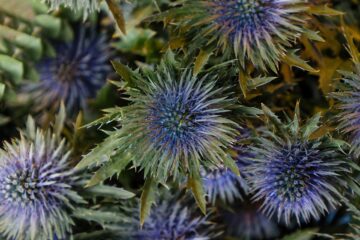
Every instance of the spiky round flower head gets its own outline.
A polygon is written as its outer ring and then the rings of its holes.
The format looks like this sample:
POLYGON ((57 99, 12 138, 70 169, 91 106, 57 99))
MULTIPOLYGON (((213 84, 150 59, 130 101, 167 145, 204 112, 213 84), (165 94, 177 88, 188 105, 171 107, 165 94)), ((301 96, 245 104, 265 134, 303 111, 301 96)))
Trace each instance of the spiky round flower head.
POLYGON ((75 31, 75 38, 70 42, 64 42, 54 41, 53 46, 56 51, 56 56, 43 58, 36 66, 39 76, 39 81, 26 85, 25 91, 30 93, 35 102, 35 110, 40 111, 49 110, 57 112, 62 101, 65 103, 65 106, 69 113, 76 113, 78 110, 86 108, 88 99, 95 97, 98 90, 105 84, 107 76, 111 72, 109 43, 108 38, 104 32, 99 32, 94 25, 93 26, 88 22, 80 26, 74 27, 75 31))
POLYGON ((7 239, 22 239, 26 240, 30 239, 34 240, 65 239, 67 235, 71 232, 71 226, 73 223, 71 216, 71 210, 76 202, 82 201, 82 198, 75 192, 73 188, 78 178, 68 163, 69 154, 64 141, 59 142, 56 136, 49 131, 45 132, 35 129, 33 122, 30 118, 28 126, 28 132, 19 139, 4 143, 4 148, 0 150, 0 233, 7 239))
POLYGON ((225 228, 225 235, 232 238, 248 240, 257 240, 276 239, 280 234, 280 230, 278 225, 275 219, 269 218, 259 211, 258 206, 247 202, 243 202, 243 203, 235 205, 229 210, 225 210, 225 209, 221 211, 222 218, 224 222, 225 228))
POLYGON ((343 76, 342 83, 340 83, 340 91, 330 94, 338 101, 337 107, 340 111, 338 115, 339 122, 338 128, 347 136, 349 141, 350 141, 353 154, 358 158, 360 155, 360 93, 360 64, 357 64, 355 68, 356 68, 356 72, 351 72, 341 71, 343 76))
POLYGON ((119 235, 121 239, 140 240, 149 240, 153 239, 170 240, 176 239, 189 240, 201 239, 202 240, 208 240, 213 239, 222 233, 217 225, 211 220, 213 217, 213 213, 209 213, 206 215, 201 214, 198 210, 194 202, 168 194, 167 197, 162 196, 161 200, 159 200, 155 207, 152 208, 149 216, 142 226, 139 225, 140 217, 139 206, 141 201, 138 201, 134 204, 122 207, 121 216, 121 220, 117 223, 108 224, 106 227, 112 230, 119 235))
POLYGON ((44 1, 50 5, 51 9, 57 9, 62 6, 67 7, 76 12, 80 12, 84 15, 84 19, 90 14, 98 10, 99 10, 100 2, 102 0, 42 0, 44 1))
POLYGON ((136 87, 128 88, 127 94, 129 95, 130 105, 120 109, 111 110, 109 116, 105 120, 117 120, 120 114, 122 127, 111 134, 108 139, 82 160, 78 167, 86 166, 98 161, 104 151, 113 152, 115 157, 101 168, 95 178, 105 175, 103 171, 109 169, 109 175, 116 173, 110 170, 113 164, 124 167, 124 163, 132 161, 137 166, 144 170, 145 175, 153 177, 160 181, 166 181, 169 176, 178 177, 180 173, 185 174, 190 173, 199 175, 200 165, 217 166, 223 163, 238 171, 230 156, 225 149, 230 146, 234 140, 237 124, 229 119, 225 115, 229 110, 234 100, 228 96, 224 88, 215 87, 216 82, 213 78, 206 76, 199 78, 193 75, 191 70, 187 69, 179 71, 169 60, 165 60, 154 70, 144 70, 143 74, 128 71, 126 79, 131 75, 130 83, 136 84, 136 87))
POLYGON ((249 170, 252 174, 249 179, 254 193, 254 201, 262 201, 262 205, 261 209, 269 216, 276 215, 279 220, 283 218, 288 225, 292 219, 296 220, 299 224, 303 221, 308 222, 311 218, 317 219, 331 208, 339 204, 341 198, 340 188, 344 188, 346 184, 341 175, 347 173, 346 156, 340 152, 339 145, 335 143, 333 139, 325 135, 314 139, 309 136, 319 128, 319 115, 314 116, 302 127, 300 127, 299 112, 298 106, 293 120, 288 123, 282 123, 269 109, 264 106, 264 112, 267 117, 273 124, 257 140, 258 144, 253 149, 255 156, 253 159, 254 163, 249 166, 249 170), (270 130, 274 128, 276 129, 275 133, 270 130))
POLYGON ((227 58, 237 57, 242 67, 245 67, 249 61, 255 66, 264 70, 271 68, 273 71, 277 71, 278 63, 286 54, 288 50, 296 39, 310 31, 306 26, 306 0, 229 0, 225 1, 221 0, 186 0, 182 7, 170 10, 168 14, 169 19, 173 19, 181 29, 185 27, 187 35, 191 40, 189 49, 197 49, 206 45, 211 46, 215 49, 220 45, 227 58))
MULTIPOLYGON (((249 187, 246 179, 245 178, 247 174, 245 170, 249 163, 250 162, 246 159, 252 155, 249 151, 248 147, 244 144, 236 144, 233 148, 233 157, 238 168, 240 173, 240 177, 234 173, 229 169, 222 166, 217 168, 211 169, 201 169, 201 174, 205 191, 207 195, 208 201, 215 205, 216 200, 219 199, 226 202, 232 203, 237 199, 242 200, 244 195, 247 195, 249 192, 249 187)), ((237 138, 242 138, 242 136, 237 138)))

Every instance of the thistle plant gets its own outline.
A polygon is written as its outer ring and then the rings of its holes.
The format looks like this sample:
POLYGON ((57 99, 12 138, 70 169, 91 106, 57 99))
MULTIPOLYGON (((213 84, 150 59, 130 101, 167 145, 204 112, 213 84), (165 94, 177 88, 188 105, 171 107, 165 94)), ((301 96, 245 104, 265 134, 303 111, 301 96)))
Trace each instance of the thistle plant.
POLYGON ((342 81, 339 85, 339 91, 329 94, 336 99, 337 103, 336 107, 339 111, 337 117, 339 124, 337 127, 341 132, 342 134, 347 135, 347 138, 351 144, 351 149, 356 158, 360 156, 360 106, 359 102, 360 98, 359 96, 360 88, 360 63, 355 60, 354 63, 355 72, 343 71, 339 71, 342 75, 342 81))
POLYGON ((215 78, 206 75, 202 77, 195 76, 189 68, 181 69, 178 62, 176 62, 171 52, 167 56, 155 70, 145 69, 140 72, 132 71, 119 63, 115 64, 119 73, 122 68, 126 73, 123 77, 129 82, 126 91, 130 105, 120 108, 109 109, 107 115, 95 123, 105 123, 111 121, 120 121, 122 127, 109 133, 109 137, 85 157, 78 166, 80 168, 96 164, 103 163, 103 165, 94 176, 88 185, 92 185, 116 173, 121 172, 130 161, 136 167, 144 171, 145 177, 154 179, 158 182, 164 182, 170 177, 175 178, 188 175, 199 177, 200 166, 219 166, 223 164, 238 173, 236 165, 226 150, 233 142, 237 132, 237 124, 226 116, 234 106, 235 102, 227 93, 227 88, 217 88, 215 78))
POLYGON ((134 201, 128 204, 121 206, 117 213, 119 217, 115 220, 104 224, 104 228, 111 231, 115 239, 137 239, 141 240, 156 239, 168 240, 177 239, 182 239, 187 240, 198 239, 209 240, 218 237, 221 233, 221 229, 212 220, 215 214, 211 213, 203 216, 193 204, 195 203, 186 198, 163 193, 159 201, 157 201, 156 208, 153 208, 147 219, 142 226, 139 225, 140 215, 139 207, 140 205, 140 201, 134 201))
POLYGON ((310 15, 306 12, 310 6, 309 1, 299 0, 231 0, 226 1, 216 0, 188 0, 180 2, 181 6, 159 15, 154 19, 164 19, 175 24, 180 36, 188 40, 186 47, 192 51, 201 48, 206 49, 207 52, 219 51, 227 60, 237 58, 242 68, 245 68, 249 63, 262 70, 270 69, 277 73, 279 62, 289 56, 294 44, 302 35, 306 35, 312 39, 322 40, 319 36, 307 26, 306 22, 310 15))
POLYGON ((232 203, 235 201, 243 200, 243 197, 249 193, 249 187, 247 181, 244 177, 248 174, 245 170, 250 162, 246 159, 252 155, 249 151, 248 147, 244 144, 239 142, 244 141, 245 135, 244 133, 239 137, 237 137, 238 141, 232 149, 233 153, 232 154, 234 160, 239 170, 240 174, 241 175, 237 175, 230 170, 223 166, 213 169, 202 169, 201 174, 204 186, 205 193, 207 194, 208 201, 214 204, 219 199, 227 203, 232 203))
POLYGON ((241 203, 233 204, 230 210, 221 209, 221 214, 223 220, 224 218, 225 235, 231 238, 241 239, 248 240, 257 240, 278 239, 280 233, 280 229, 277 223, 273 218, 269 218, 262 213, 258 210, 258 206, 245 201, 246 202, 241 203))
POLYGON ((280 220, 284 220, 287 225, 293 220, 296 220, 299 224, 303 221, 307 222, 311 219, 318 219, 330 209, 340 204, 341 200, 343 199, 340 188, 345 189, 347 184, 343 177, 349 170, 347 163, 348 161, 347 157, 342 151, 340 142, 326 135, 319 137, 313 137, 312 134, 320 128, 319 123, 320 115, 318 114, 311 118, 301 127, 299 109, 297 104, 293 120, 284 123, 280 121, 276 115, 270 111, 267 107, 263 106, 263 110, 269 124, 268 130, 264 130, 261 136, 258 137, 256 146, 251 147, 256 156, 252 158, 253 162, 249 167, 249 171, 253 173, 249 178, 254 196, 252 200, 262 202, 261 208, 263 212, 269 216, 275 215, 280 220))
POLYGON ((35 128, 33 120, 29 118, 26 132, 22 133, 20 139, 15 139, 11 142, 5 142, 3 149, 0 150, 0 197, 1 201, 0 208, 0 233, 7 239, 37 239, 41 240, 56 239, 65 239, 71 232, 71 227, 74 223, 71 214, 76 204, 85 202, 74 189, 77 182, 80 178, 70 165, 69 159, 70 153, 64 140, 60 140, 57 136, 50 131, 43 131, 35 128))
POLYGON ((78 24, 74 26, 75 34, 74 38, 71 42, 55 41, 51 42, 57 54, 53 57, 44 57, 35 65, 39 76, 39 81, 26 84, 24 91, 29 93, 34 102, 34 109, 36 112, 43 111, 57 112, 62 101, 63 101, 69 114, 76 114, 79 110, 87 108, 87 101, 91 98, 95 97, 98 90, 105 84, 107 77, 111 71, 110 60, 111 51, 109 44, 110 40, 105 32, 97 32, 96 26, 87 21, 81 28, 78 24))
POLYGON ((57 9, 62 6, 67 7, 76 12, 79 12, 83 14, 85 19, 89 14, 99 10, 101 0, 42 0, 49 4, 51 9, 57 9))

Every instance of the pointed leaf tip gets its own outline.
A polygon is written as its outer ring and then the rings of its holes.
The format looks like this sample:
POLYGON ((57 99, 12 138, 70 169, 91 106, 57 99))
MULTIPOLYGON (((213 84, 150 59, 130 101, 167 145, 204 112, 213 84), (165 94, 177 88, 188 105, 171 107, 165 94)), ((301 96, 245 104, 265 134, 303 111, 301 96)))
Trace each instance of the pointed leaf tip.
POLYGON ((122 33, 126 35, 126 29, 125 18, 123 14, 123 12, 119 4, 117 4, 115 0, 106 0, 106 2, 118 26, 122 33))
POLYGON ((155 202, 155 191, 157 187, 157 183, 151 177, 147 179, 144 185, 143 191, 141 195, 140 217, 140 226, 142 227, 147 217, 149 216, 151 209, 152 204, 155 202))
POLYGON ((195 198, 196 202, 199 207, 201 211, 205 216, 206 212, 206 203, 204 190, 202 185, 202 181, 199 175, 200 174, 193 174, 193 176, 190 176, 189 174, 188 183, 188 187, 191 188, 193 195, 195 198))

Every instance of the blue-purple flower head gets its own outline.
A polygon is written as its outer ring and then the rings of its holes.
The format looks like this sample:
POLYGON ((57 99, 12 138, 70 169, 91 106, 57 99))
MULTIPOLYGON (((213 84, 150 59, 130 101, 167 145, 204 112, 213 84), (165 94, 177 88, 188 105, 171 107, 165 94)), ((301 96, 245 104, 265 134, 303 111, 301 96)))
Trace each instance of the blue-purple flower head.
POLYGON ((73 223, 71 216, 71 210, 76 202, 83 201, 81 197, 72 189, 77 179, 72 168, 68 165, 69 152, 64 141, 58 141, 57 137, 48 131, 35 130, 33 122, 30 118, 27 133, 22 135, 20 139, 15 139, 11 142, 5 142, 3 149, 0 150, 0 234, 7 239, 42 240, 57 239, 65 239, 71 231, 71 226, 73 223))
MULTIPOLYGON (((232 149, 233 154, 233 158, 239 170, 240 174, 241 175, 237 175, 229 169, 223 166, 215 168, 209 169, 202 169, 201 172, 204 188, 207 195, 207 200, 213 204, 219 199, 225 202, 232 203, 237 200, 242 200, 249 192, 249 187, 246 178, 248 174, 245 170, 249 164, 248 158, 253 155, 250 152, 248 147, 244 144, 237 144, 232 149)), ((239 137, 242 138, 243 136, 239 137)))
MULTIPOLYGON (((171 9, 167 17, 174 20, 176 24, 186 29, 187 36, 191 39, 188 47, 191 49, 196 49, 205 45, 217 47, 220 45, 226 57, 227 53, 235 54, 239 61, 242 67, 246 67, 247 63, 251 63, 255 66, 264 70, 269 69, 277 71, 279 61, 283 58, 287 51, 302 34, 312 31, 306 28, 306 7, 303 6, 309 3, 304 0, 198 0, 189 0, 184 3, 182 7, 171 9)), ((232 58, 235 56, 231 55, 227 58, 232 58)))
POLYGON ((149 216, 141 228, 139 224, 139 203, 132 206, 123 207, 121 214, 124 216, 118 224, 108 224, 108 229, 114 229, 123 239, 138 240, 153 240, 151 239, 168 240, 178 239, 187 240, 208 240, 213 239, 222 233, 217 225, 212 221, 213 213, 210 213, 206 215, 201 214, 196 207, 194 202, 181 198, 172 196, 168 196, 163 198, 152 208, 149 216))
POLYGON ((356 67, 358 72, 349 72, 343 71, 341 72, 343 76, 342 83, 339 85, 341 86, 339 91, 331 94, 337 101, 337 107, 339 111, 338 117, 339 123, 338 127, 344 135, 346 135, 351 144, 352 152, 356 157, 360 157, 360 93, 360 66, 359 63, 356 67))
POLYGON ((107 34, 96 29, 96 27, 88 22, 83 25, 75 28, 75 35, 73 40, 69 42, 54 41, 52 44, 55 49, 56 56, 43 58, 36 66, 39 76, 39 82, 28 84, 25 89, 27 92, 31 93, 35 103, 34 108, 38 111, 50 110, 56 113, 59 108, 61 102, 63 101, 68 112, 72 114, 87 107, 87 102, 90 98, 94 98, 97 92, 105 83, 108 75, 111 71, 109 40, 107 34))
POLYGON ((295 115, 294 120, 285 124, 280 121, 269 109, 264 106, 264 112, 274 124, 257 139, 257 144, 253 149, 255 156, 249 169, 252 174, 249 178, 254 194, 254 201, 258 201, 262 203, 261 209, 269 216, 275 215, 279 220, 284 220, 287 225, 295 219, 299 224, 304 221, 307 222, 312 219, 318 219, 329 210, 340 204, 342 195, 339 189, 343 189, 346 184, 342 177, 348 170, 346 163, 347 159, 341 152, 338 144, 335 144, 331 138, 325 136, 314 139, 310 138, 311 134, 319 128, 319 114, 310 119, 301 127, 298 113, 295 115), (277 131, 274 133, 270 130, 275 126, 277 131))
POLYGON ((134 132, 139 133, 129 142, 136 143, 144 150, 138 156, 140 164, 148 171, 153 173, 161 178, 166 178, 170 173, 176 176, 179 168, 192 169, 201 161, 207 160, 215 164, 221 163, 223 158, 231 158, 225 151, 226 146, 230 146, 234 138, 236 124, 223 115, 229 111, 226 107, 230 105, 232 100, 224 95, 224 89, 215 87, 215 81, 211 81, 209 77, 198 78, 193 76, 189 69, 177 76, 166 70, 144 84, 143 90, 145 94, 132 99, 134 104, 130 106, 123 122, 124 126, 132 126, 134 132), (150 165, 143 165, 150 161, 150 165))
POLYGON ((190 69, 176 69, 165 59, 155 71, 147 70, 142 73, 133 72, 131 83, 136 83, 136 87, 128 88, 127 94, 129 94, 130 105, 121 109, 117 109, 109 115, 112 120, 118 120, 117 116, 121 115, 122 128, 113 132, 107 140, 82 160, 79 166, 84 166, 93 161, 98 161, 97 154, 102 152, 102 148, 113 148, 115 159, 106 163, 100 171, 112 168, 108 164, 120 164, 121 160, 127 159, 143 170, 146 176, 151 176, 161 181, 165 181, 170 177, 178 177, 180 172, 185 175, 191 173, 199 174, 200 165, 218 166, 222 164, 235 165, 230 155, 225 151, 234 141, 237 131, 237 124, 227 117, 230 107, 234 105, 234 100, 228 94, 226 89, 217 87, 214 78, 208 76, 200 77, 194 76, 190 69))
POLYGON ((257 205, 244 202, 243 203, 234 205, 230 210, 222 210, 222 218, 224 222, 225 228, 225 235, 231 238, 239 239, 254 240, 258 240, 277 239, 280 234, 280 229, 275 219, 266 217, 259 209, 257 205))

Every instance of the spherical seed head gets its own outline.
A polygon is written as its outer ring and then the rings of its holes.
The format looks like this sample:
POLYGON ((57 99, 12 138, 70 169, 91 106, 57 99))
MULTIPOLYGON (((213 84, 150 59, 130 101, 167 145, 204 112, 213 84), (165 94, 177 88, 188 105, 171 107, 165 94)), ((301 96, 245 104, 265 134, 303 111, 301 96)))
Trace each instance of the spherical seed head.
POLYGON ((125 220, 123 225, 122 223, 120 227, 122 229, 121 233, 124 238, 125 235, 129 239, 145 240, 156 239, 166 240, 179 239, 189 240, 194 239, 199 239, 210 240, 219 235, 219 229, 211 220, 211 214, 207 214, 206 216, 202 215, 194 205, 196 203, 185 201, 187 200, 174 198, 168 199, 167 198, 161 200, 152 208, 149 216, 142 227, 140 229, 138 216, 139 214, 139 207, 129 208, 125 210, 128 214, 126 214, 130 219, 125 220))
POLYGON ((71 211, 74 201, 79 201, 80 197, 72 188, 77 178, 67 163, 70 152, 66 152, 64 141, 59 143, 54 136, 47 132, 37 131, 34 138, 23 136, 19 139, 15 140, 11 143, 6 142, 4 147, 0 152, 0 233, 7 239, 32 239, 46 240, 55 238, 64 240, 71 231, 71 226, 73 222, 71 218, 71 211))
POLYGON ((298 223, 303 220, 308 221, 312 218, 319 219, 321 215, 328 211, 329 207, 334 207, 339 204, 339 198, 340 194, 335 186, 342 182, 338 177, 343 170, 341 166, 342 162, 332 157, 332 150, 322 149, 319 148, 319 143, 315 142, 302 142, 300 141, 280 146, 274 146, 270 149, 261 149, 266 152, 251 168, 254 172, 250 180, 256 190, 255 199, 258 200, 263 199, 262 209, 270 216, 276 213, 279 219, 284 219, 287 224, 290 223, 290 218, 295 217, 298 223))
POLYGON ((230 161, 231 157, 225 151, 226 147, 230 146, 236 134, 236 123, 226 118, 224 114, 232 103, 232 99, 225 97, 224 89, 215 87, 215 81, 206 77, 199 79, 193 76, 189 69, 178 75, 167 68, 163 69, 159 68, 156 75, 151 75, 151 80, 141 80, 140 92, 134 89, 129 91, 133 104, 126 109, 122 123, 123 127, 121 131, 126 138, 126 145, 133 149, 134 162, 144 168, 146 175, 150 173, 159 179, 165 180, 170 176, 178 176, 179 170, 199 172, 198 162, 209 165, 221 164, 225 157, 230 161))
MULTIPOLYGON (((338 115, 339 123, 338 127, 347 137, 351 144, 352 153, 358 158, 360 155, 360 98, 359 94, 360 90, 360 70, 355 73, 342 71, 343 79, 341 85, 340 91, 331 94, 337 101, 337 108, 339 111, 338 115)), ((359 69, 360 65, 355 66, 359 69)))
POLYGON ((188 0, 183 7, 188 10, 181 14, 190 15, 183 18, 182 24, 192 26, 196 26, 193 32, 187 31, 192 34, 194 44, 199 43, 212 44, 215 46, 221 45, 223 52, 227 55, 231 49, 243 67, 250 62, 255 66, 263 70, 270 69, 277 72, 278 63, 291 45, 302 33, 307 31, 305 23, 305 7, 299 7, 299 4, 306 4, 306 0, 230 0, 225 1, 221 0, 188 0))
POLYGON ((215 205, 217 198, 229 203, 233 203, 236 199, 241 200, 249 193, 249 187, 246 178, 247 173, 245 170, 249 163, 247 159, 251 154, 246 146, 242 145, 236 145, 233 150, 235 154, 234 159, 240 173, 240 177, 234 173, 229 169, 224 166, 219 167, 214 169, 202 169, 201 173, 203 181, 205 191, 207 194, 208 201, 215 205))
POLYGON ((280 229, 275 219, 269 218, 259 211, 258 206, 244 202, 239 205, 235 205, 231 211, 225 210, 221 211, 222 213, 222 217, 226 230, 226 236, 242 239, 263 240, 272 239, 276 239, 280 234, 280 229))
POLYGON ((287 225, 294 219, 298 224, 314 219, 318 219, 329 210, 340 204, 342 198, 341 189, 346 189, 347 184, 343 176, 349 172, 348 157, 339 146, 339 142, 327 135, 317 137, 313 135, 320 127, 320 114, 316 114, 305 122, 301 121, 299 105, 297 103, 292 121, 287 117, 287 122, 282 122, 267 106, 262 106, 266 122, 268 127, 260 130, 260 136, 256 138, 256 144, 251 148, 254 154, 253 163, 247 168, 250 173, 249 180, 254 195, 253 200, 262 204, 261 210, 269 216, 276 215, 279 220, 284 220, 287 225))
POLYGON ((67 111, 71 114, 75 114, 81 109, 85 109, 89 98, 95 97, 98 90, 105 84, 107 76, 111 71, 109 42, 105 33, 96 31, 95 26, 88 25, 88 22, 84 26, 73 28, 76 30, 74 39, 70 42, 60 42, 56 41, 52 42, 56 52, 56 56, 43 58, 36 66, 39 76, 39 82, 29 84, 25 87, 25 91, 31 93, 35 103, 35 111, 53 110, 55 113, 59 108, 61 101, 64 101, 67 111))

